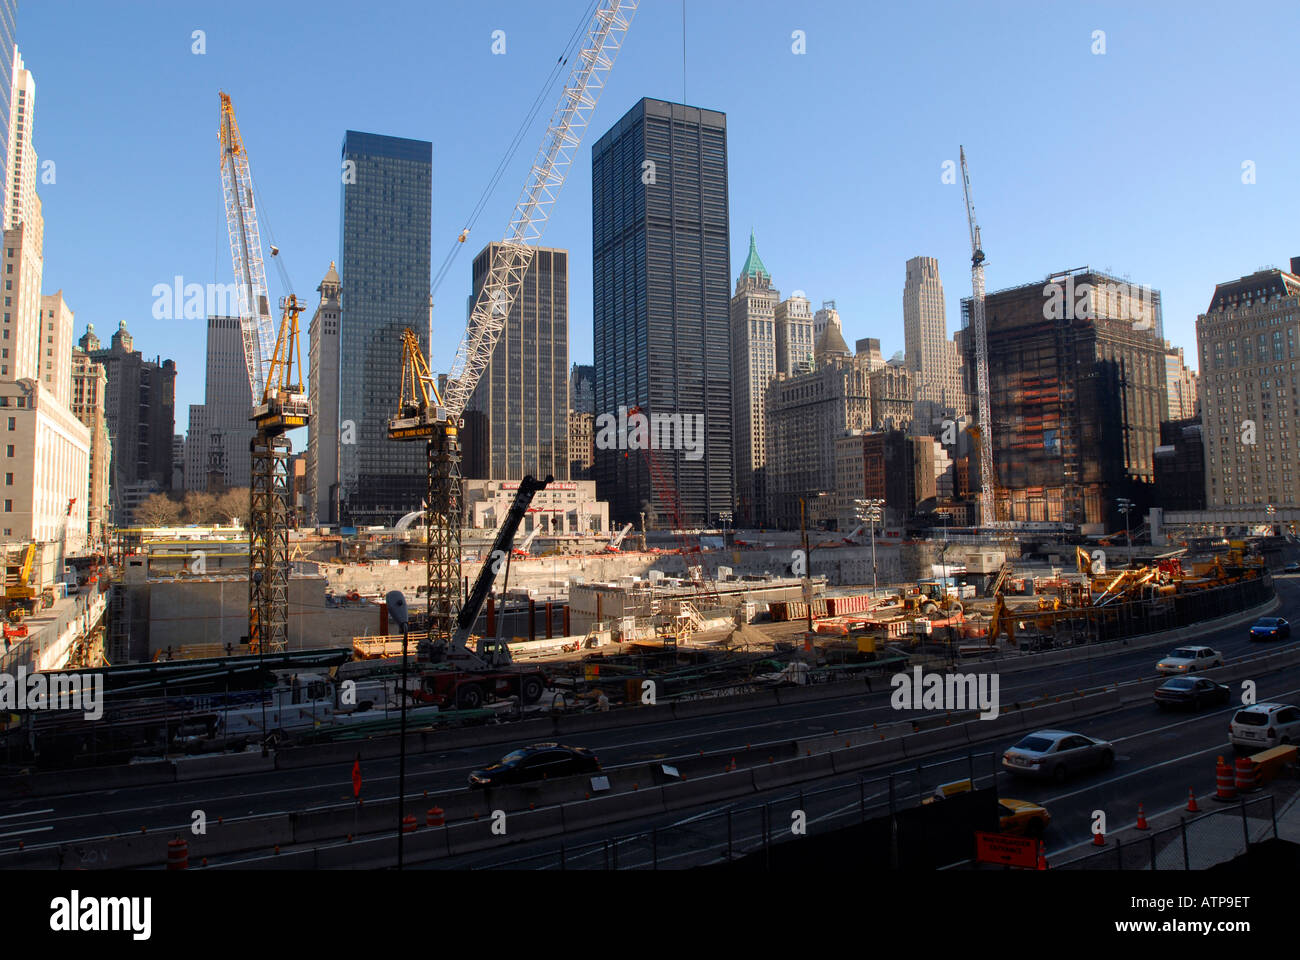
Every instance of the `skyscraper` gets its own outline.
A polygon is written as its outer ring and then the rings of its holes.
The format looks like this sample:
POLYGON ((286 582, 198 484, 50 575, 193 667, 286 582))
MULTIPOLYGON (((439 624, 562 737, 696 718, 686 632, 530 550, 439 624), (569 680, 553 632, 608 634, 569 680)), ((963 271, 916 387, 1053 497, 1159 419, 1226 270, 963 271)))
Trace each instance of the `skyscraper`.
POLYGON ((1205 450, 1207 507, 1250 507, 1260 511, 1268 505, 1294 505, 1300 500, 1300 376, 1293 367, 1300 358, 1300 257, 1293 257, 1288 271, 1272 267, 1216 286, 1210 305, 1197 319, 1203 440, 1205 450))
POLYGON ((73 346, 74 324, 74 313, 67 305, 60 290, 54 294, 42 296, 40 313, 39 354, 41 383, 54 394, 59 403, 69 407, 72 401, 71 378, 71 357, 73 346))
POLYGON ((764 526, 767 513, 765 477, 766 452, 766 421, 764 407, 767 386, 777 373, 775 318, 780 292, 772 286, 771 277, 758 253, 754 236, 751 231, 748 255, 737 278, 730 308, 733 375, 733 420, 736 487, 736 524, 743 526, 764 526))
MULTIPOLYGON (((480 479, 518 480, 527 475, 569 480, 568 251, 538 247, 489 361, 467 406, 462 451, 464 476, 480 479)), ((501 244, 494 242, 487 245, 473 261, 473 295, 476 300, 490 270, 491 258, 501 244)))
MULTIPOLYGON (((1090 532, 1114 529, 1124 522, 1115 503, 1120 496, 1134 500, 1140 509, 1150 504, 1154 472, 1154 451, 1160 441, 1159 424, 1166 408, 1165 366, 1159 291, 1084 268, 1051 275, 1044 281, 987 294, 986 307, 996 509, 999 519, 1093 525, 1090 532)), ((963 300, 963 314, 969 316, 969 300, 963 300)))
POLYGON ((228 488, 248 487, 250 481, 250 460, 249 443, 257 431, 250 418, 252 412, 239 318, 215 316, 207 319, 207 330, 204 404, 190 406, 185 448, 184 482, 186 489, 219 493, 228 488))
POLYGON ((40 199, 36 192, 37 159, 33 141, 35 83, 30 71, 25 69, 20 53, 14 49, 10 112, 7 118, 8 130, 4 235, 5 289, 0 352, 0 379, 41 378, 41 289, 43 269, 43 219, 40 199))
POLYGON ((666 506, 654 493, 649 468, 641 450, 611 449, 600 433, 600 416, 618 416, 620 407, 639 406, 647 416, 675 417, 703 428, 702 444, 688 451, 669 441, 654 452, 664 480, 676 490, 684 523, 715 523, 720 513, 733 511, 732 388, 729 311, 729 228, 726 118, 725 113, 643 98, 593 146, 594 363, 596 375, 597 455, 595 471, 599 498, 610 500, 616 521, 631 522, 642 510, 659 511, 666 506))
POLYGON ((359 524, 392 522, 419 506, 425 492, 425 452, 422 444, 394 443, 387 438, 387 421, 396 411, 400 393, 402 330, 413 328, 427 356, 430 339, 430 254, 432 170, 432 143, 348 130, 344 138, 340 250, 342 301, 340 329, 339 425, 341 457, 340 510, 345 520, 359 524))
POLYGON ((917 256, 907 261, 903 303, 906 365, 911 372, 917 407, 912 421, 919 432, 930 433, 933 421, 964 416, 967 408, 957 345, 947 337, 945 299, 936 258, 917 256))
POLYGON ((105 406, 112 444, 111 485, 116 524, 125 524, 134 499, 145 489, 168 490, 171 484, 174 428, 174 389, 176 368, 173 360, 144 361, 123 320, 111 339, 109 349, 102 349, 99 340, 89 328, 78 344, 92 360, 103 365, 107 378, 105 406))
POLYGON ((309 392, 313 405, 313 417, 310 425, 306 470, 307 496, 306 510, 311 522, 322 524, 338 523, 339 452, 340 448, 339 407, 340 279, 332 261, 317 290, 321 297, 309 327, 309 392))
POLYGON ((90 359, 89 355, 78 348, 73 348, 71 358, 72 412, 89 430, 87 519, 90 545, 92 549, 101 549, 107 535, 110 486, 111 445, 105 407, 107 384, 106 374, 102 365, 90 359))
POLYGON ((792 296, 776 305, 774 314, 775 324, 775 341, 777 370, 789 378, 812 370, 816 343, 814 336, 814 324, 810 301, 797 290, 792 296))
POLYGON ((16 40, 17 0, 0 0, 0 183, 8 184, 9 156, 9 135, 12 101, 12 92, 10 78, 16 55, 16 40))

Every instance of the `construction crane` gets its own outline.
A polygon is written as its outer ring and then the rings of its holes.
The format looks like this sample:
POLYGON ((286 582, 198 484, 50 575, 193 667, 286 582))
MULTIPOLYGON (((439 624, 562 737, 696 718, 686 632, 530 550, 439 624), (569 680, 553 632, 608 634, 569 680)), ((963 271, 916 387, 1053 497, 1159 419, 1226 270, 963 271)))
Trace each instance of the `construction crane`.
POLYGON ((996 523, 995 511, 991 425, 991 401, 989 383, 987 333, 985 311, 984 253, 974 207, 971 187, 964 147, 959 147, 967 216, 972 250, 972 282, 971 325, 976 357, 977 416, 981 429, 978 434, 979 446, 980 488, 979 502, 980 524, 993 527, 996 523))
POLYGON ((234 271, 238 287, 242 340, 256 434, 250 441, 249 590, 249 645, 254 653, 278 653, 287 650, 290 559, 287 545, 292 492, 288 464, 291 444, 285 432, 309 425, 311 409, 302 381, 299 323, 302 308, 292 292, 280 300, 282 315, 277 331, 271 320, 250 166, 229 95, 222 92, 219 135, 221 174, 234 271))
POLYGON ((261 402, 264 393, 265 361, 274 350, 276 330, 271 315, 249 159, 240 134, 231 99, 226 93, 220 91, 221 120, 219 134, 222 184, 234 273, 238 289, 238 304, 242 342, 250 393, 250 405, 255 406, 261 402))
POLYGON ((391 441, 426 441, 426 497, 428 628, 430 637, 448 641, 457 631, 457 610, 460 604, 461 510, 459 433, 463 413, 486 367, 516 299, 561 188, 637 8, 640 0, 603 0, 589 22, 585 36, 511 218, 504 240, 493 246, 488 273, 477 296, 443 391, 438 389, 412 330, 405 330, 402 339, 402 382, 398 414, 388 422, 391 441))
POLYGON ((518 547, 513 549, 513 556, 517 557, 526 558, 531 556, 530 548, 540 533, 541 527, 537 526, 529 533, 518 547))
POLYGON ((620 552, 621 544, 633 527, 633 524, 628 523, 605 545, 605 551, 611 553, 616 553, 620 552))

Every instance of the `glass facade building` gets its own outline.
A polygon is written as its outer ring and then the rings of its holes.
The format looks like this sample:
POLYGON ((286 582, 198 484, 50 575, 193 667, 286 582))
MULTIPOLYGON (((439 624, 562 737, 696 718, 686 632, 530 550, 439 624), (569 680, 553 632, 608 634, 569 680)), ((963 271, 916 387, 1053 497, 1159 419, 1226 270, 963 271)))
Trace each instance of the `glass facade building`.
MULTIPOLYGON (((569 480, 568 428, 569 391, 568 346, 568 251, 538 247, 489 363, 466 409, 463 448, 463 475, 479 479, 518 480, 529 474, 541 478, 549 474, 557 480, 569 480)), ((501 244, 492 242, 479 253, 473 264, 474 300, 487 280, 493 253, 501 244)))
POLYGON ((342 288, 339 354, 340 506, 341 521, 352 525, 390 523, 419 506, 425 494, 425 445, 388 440, 386 420, 397 412, 401 372, 401 332, 407 327, 414 329, 427 356, 430 337, 430 276, 432 143, 347 130, 342 149, 343 160, 339 266, 342 288))
POLYGON ((662 447, 654 452, 665 484, 677 492, 682 518, 689 525, 717 523, 719 514, 733 511, 732 397, 727 136, 725 113, 643 98, 594 145, 592 162, 595 410, 597 438, 595 474, 599 499, 610 501, 612 518, 619 523, 636 521, 641 511, 651 514, 662 528, 670 523, 659 491, 653 489, 649 464, 641 449, 615 449, 601 442, 601 415, 619 416, 619 407, 639 406, 648 416, 675 416, 703 427, 703 438, 693 450, 662 447))
POLYGON ((4 78, 0 83, 0 184, 8 184, 9 145, 12 89, 12 74, 16 49, 17 0, 0 0, 0 58, 3 58, 4 78))

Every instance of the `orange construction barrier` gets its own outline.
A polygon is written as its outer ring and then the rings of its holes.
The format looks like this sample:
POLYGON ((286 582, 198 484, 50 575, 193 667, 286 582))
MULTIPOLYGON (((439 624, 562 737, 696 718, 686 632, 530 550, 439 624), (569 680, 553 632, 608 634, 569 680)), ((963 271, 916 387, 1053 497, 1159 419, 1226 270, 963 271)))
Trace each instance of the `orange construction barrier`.
POLYGON ((1236 794, 1232 767, 1227 764, 1222 756, 1217 758, 1216 771, 1216 800, 1230 800, 1235 798, 1236 794))
POLYGON ((443 826, 445 823, 444 809, 436 806, 428 810, 426 816, 426 826, 443 826))
POLYGON ((408 815, 404 817, 402 825, 402 833, 409 833, 417 831, 417 823, 416 818, 412 815, 408 815))
POLYGON ((175 870, 183 870, 188 868, 188 844, 186 840, 179 838, 168 841, 167 862, 166 870, 170 871, 175 870))
POLYGON ((1235 786, 1238 792, 1248 792, 1258 789, 1255 765, 1251 758, 1243 756, 1236 759, 1235 770, 1235 786))

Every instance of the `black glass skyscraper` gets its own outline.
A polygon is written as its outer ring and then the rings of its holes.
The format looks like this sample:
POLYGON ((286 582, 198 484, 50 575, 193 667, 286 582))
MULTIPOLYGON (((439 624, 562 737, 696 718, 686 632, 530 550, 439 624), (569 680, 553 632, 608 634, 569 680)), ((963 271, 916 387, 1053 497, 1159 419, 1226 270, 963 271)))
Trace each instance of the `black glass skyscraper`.
POLYGON ((611 516, 619 522, 635 521, 641 511, 657 513, 660 527, 670 523, 642 451, 602 445, 599 418, 637 405, 650 415, 702 418, 704 434, 696 449, 660 449, 655 452, 664 481, 677 491, 683 520, 692 525, 717 522, 720 513, 733 511, 732 400, 729 318, 730 282, 727 143, 725 113, 644 98, 593 146, 594 365, 597 448, 595 466, 598 496, 611 502, 611 516))
POLYGON ((386 420, 397 412, 401 369, 401 333, 408 326, 417 333, 426 356, 429 348, 432 143, 347 130, 342 150, 342 191, 339 265, 342 283, 338 404, 340 431, 340 510, 343 521, 355 524, 388 523, 419 506, 425 493, 425 445, 388 441, 386 420))

